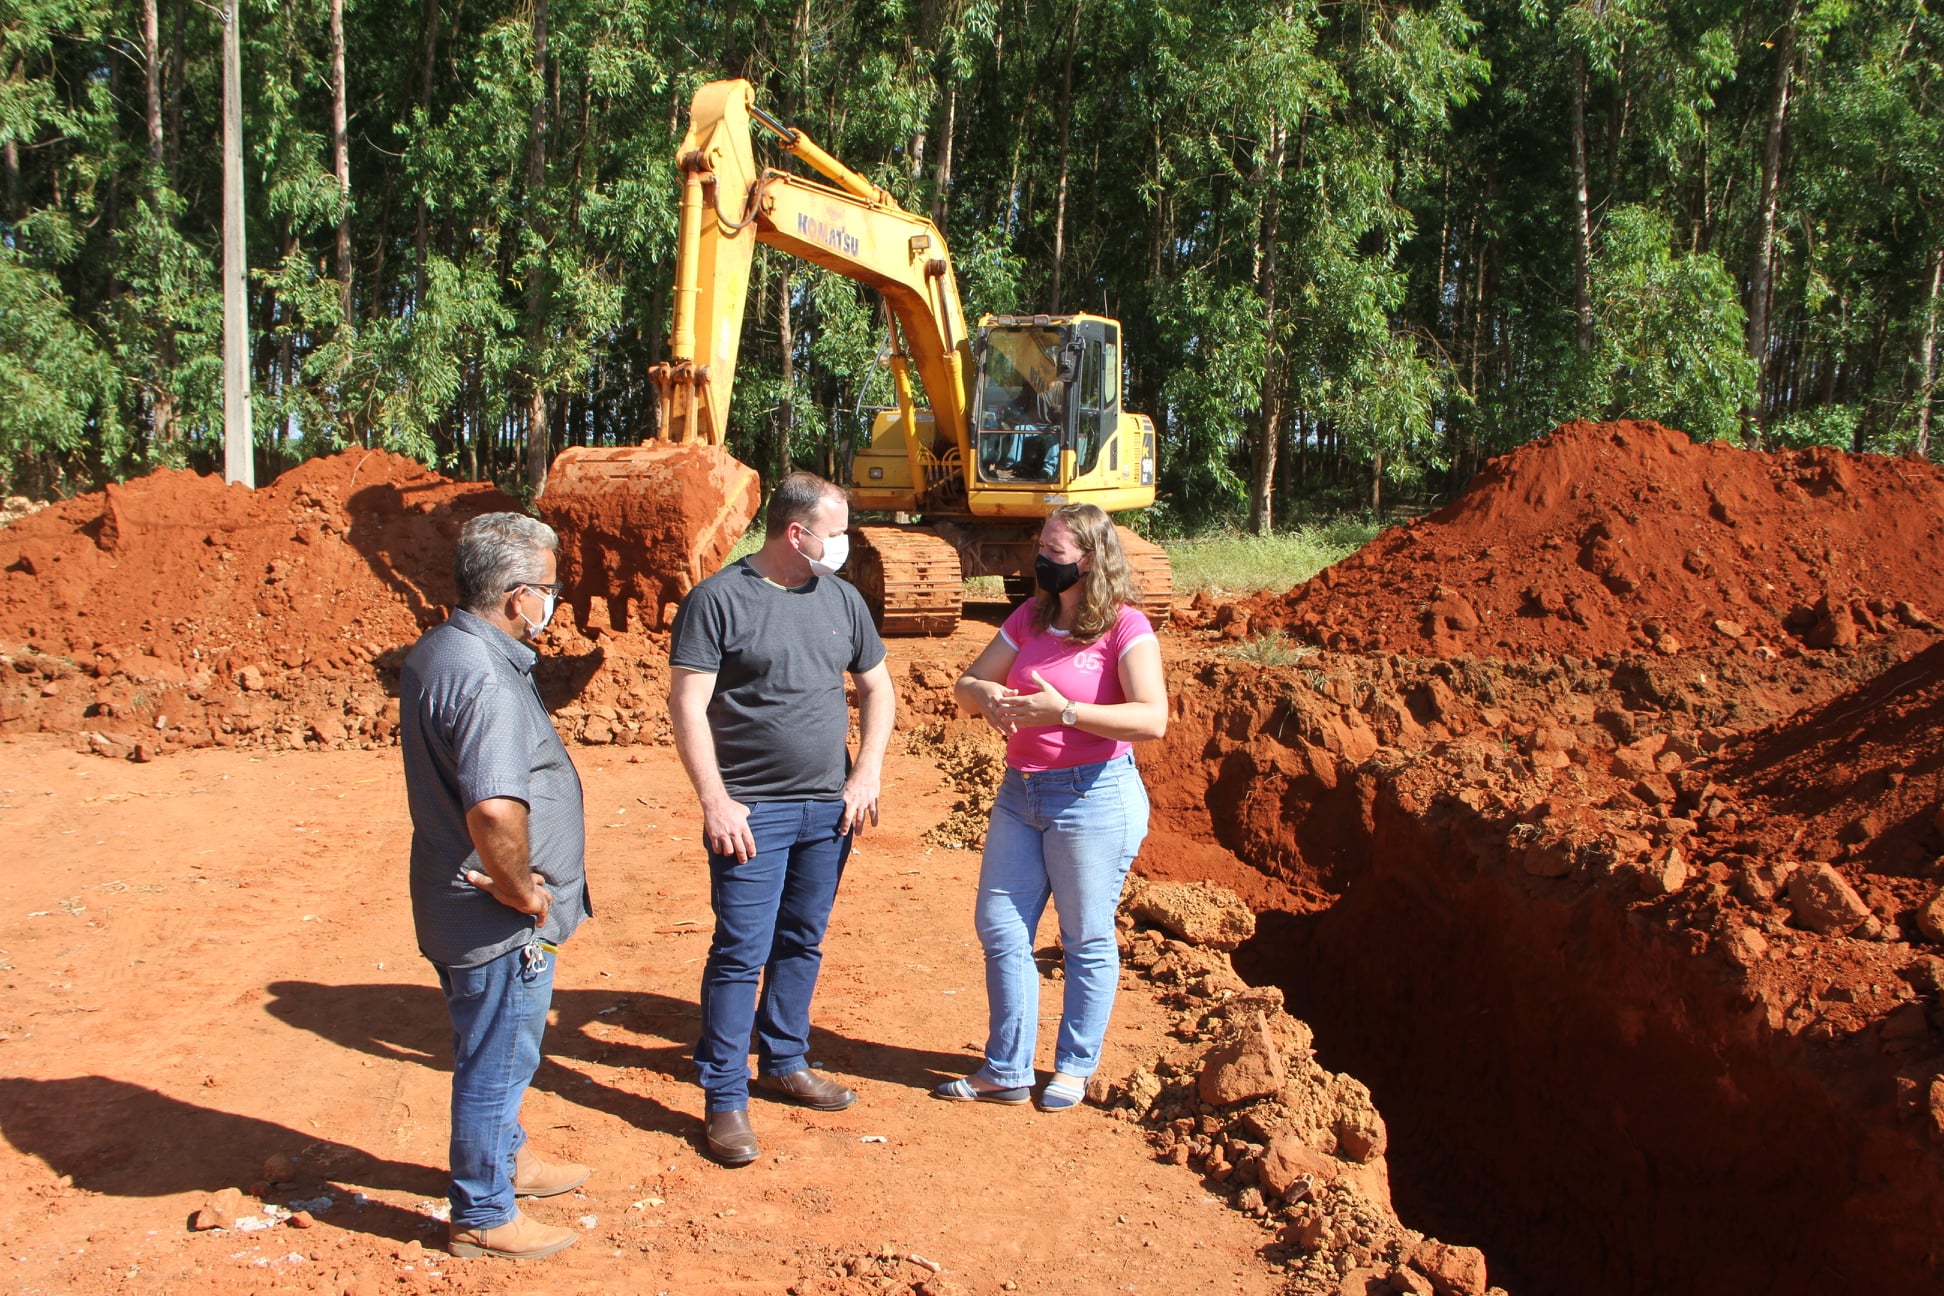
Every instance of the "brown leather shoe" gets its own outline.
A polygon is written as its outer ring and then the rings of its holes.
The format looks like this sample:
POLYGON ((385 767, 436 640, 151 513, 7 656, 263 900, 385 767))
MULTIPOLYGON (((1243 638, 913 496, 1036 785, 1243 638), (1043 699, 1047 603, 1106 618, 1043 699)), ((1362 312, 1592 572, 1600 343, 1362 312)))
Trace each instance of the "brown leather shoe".
POLYGON ((573 1163, 551 1163, 523 1147, 517 1156, 513 1180, 515 1195, 521 1197, 544 1198, 568 1192, 584 1183, 590 1175, 589 1167, 573 1163))
POLYGON ((709 1152, 718 1161, 729 1166, 746 1165, 760 1156, 760 1146, 749 1121, 746 1108, 732 1111, 708 1113, 705 1119, 706 1137, 709 1152))
POLYGON ((787 1101, 822 1111, 844 1110, 857 1101, 857 1094, 809 1067, 780 1076, 760 1076, 757 1081, 758 1087, 787 1101))
POLYGON ((544 1225, 522 1214, 516 1214, 513 1219, 501 1225, 485 1229, 463 1229, 449 1225, 449 1253, 460 1258, 492 1257, 519 1260, 543 1257, 565 1249, 577 1240, 577 1235, 569 1229, 544 1225))

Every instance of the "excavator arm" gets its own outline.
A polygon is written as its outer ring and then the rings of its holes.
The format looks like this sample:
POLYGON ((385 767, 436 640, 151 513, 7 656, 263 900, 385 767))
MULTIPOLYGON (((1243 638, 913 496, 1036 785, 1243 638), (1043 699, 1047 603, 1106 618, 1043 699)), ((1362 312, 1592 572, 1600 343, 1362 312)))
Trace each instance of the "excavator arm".
MULTIPOLYGON (((892 363, 905 429, 917 427, 905 363, 915 363, 938 428, 950 429, 955 444, 966 438, 971 350, 957 287, 943 236, 930 219, 903 209, 889 194, 827 154, 803 132, 790 128, 757 108, 749 82, 735 79, 705 84, 694 96, 689 127, 679 158, 683 184, 670 359, 650 371, 661 401, 663 437, 724 444, 754 245, 762 242, 879 291, 895 323, 892 363), (818 172, 828 184, 756 165, 751 139, 753 122, 774 133, 783 148, 818 172)), ((916 435, 908 435, 914 480, 923 481, 916 435)))

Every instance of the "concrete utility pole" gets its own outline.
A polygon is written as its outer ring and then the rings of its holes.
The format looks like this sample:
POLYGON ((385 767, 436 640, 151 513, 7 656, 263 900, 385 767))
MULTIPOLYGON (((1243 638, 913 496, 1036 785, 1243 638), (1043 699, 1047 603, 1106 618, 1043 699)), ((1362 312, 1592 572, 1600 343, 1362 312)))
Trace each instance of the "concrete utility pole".
POLYGON ((222 76, 223 236, 225 481, 255 486, 250 385, 244 225, 239 0, 227 0, 223 12, 222 76))

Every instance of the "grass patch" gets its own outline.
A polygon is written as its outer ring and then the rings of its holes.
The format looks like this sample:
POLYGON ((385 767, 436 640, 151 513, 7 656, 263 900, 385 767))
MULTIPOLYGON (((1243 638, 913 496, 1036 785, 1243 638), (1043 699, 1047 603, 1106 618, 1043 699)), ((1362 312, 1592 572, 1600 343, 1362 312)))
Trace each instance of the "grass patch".
POLYGON ((1282 591, 1294 587, 1370 542, 1383 528, 1380 523, 1345 517, 1266 537, 1235 533, 1163 542, 1172 560, 1176 597, 1188 597, 1208 587, 1227 594, 1244 594, 1260 590, 1282 591))
POLYGON ((1296 665, 1315 654, 1316 648, 1312 645, 1291 640, 1285 633, 1277 631, 1250 637, 1227 649, 1227 655, 1259 667, 1284 667, 1296 665))
MULTIPOLYGON (((1280 591, 1294 587, 1362 547, 1384 529, 1381 524, 1350 516, 1312 523, 1265 538, 1231 531, 1200 537, 1159 541, 1171 556, 1176 597, 1189 597, 1208 587, 1225 594, 1245 594, 1266 589, 1280 591)), ((725 566, 759 549, 766 535, 760 517, 752 523, 725 559, 725 566)), ((986 600, 1004 599, 1001 577, 969 577, 965 583, 965 597, 986 600)))

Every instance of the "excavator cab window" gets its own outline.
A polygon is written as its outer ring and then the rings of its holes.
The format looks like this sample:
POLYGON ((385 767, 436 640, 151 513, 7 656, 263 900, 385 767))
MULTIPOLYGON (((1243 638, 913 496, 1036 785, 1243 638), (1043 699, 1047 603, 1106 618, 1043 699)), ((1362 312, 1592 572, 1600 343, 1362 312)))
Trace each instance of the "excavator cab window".
POLYGON ((1089 320, 1077 325, 1079 358, 1078 395, 1073 434, 1077 474, 1091 473, 1097 466, 1102 448, 1112 437, 1117 427, 1119 411, 1119 378, 1118 329, 1111 325, 1089 320))
POLYGON ((1000 483, 1057 483, 1069 384, 1061 380, 1064 364, 1061 329, 1050 327, 994 327, 986 332, 980 352, 982 369, 978 405, 978 468, 981 481, 1000 483))

